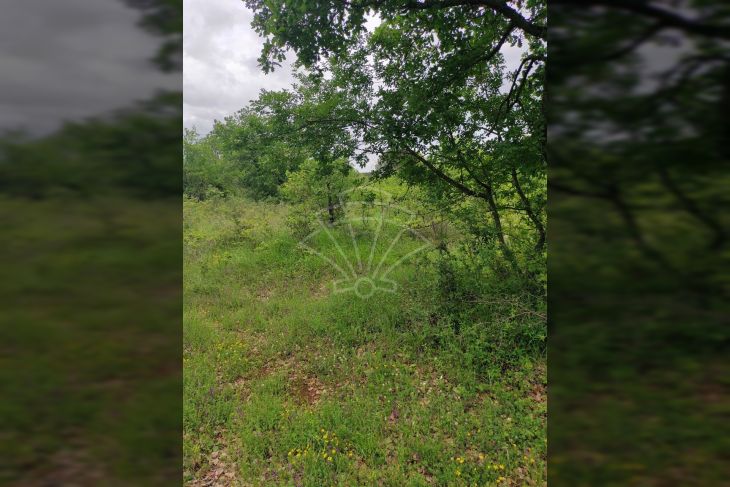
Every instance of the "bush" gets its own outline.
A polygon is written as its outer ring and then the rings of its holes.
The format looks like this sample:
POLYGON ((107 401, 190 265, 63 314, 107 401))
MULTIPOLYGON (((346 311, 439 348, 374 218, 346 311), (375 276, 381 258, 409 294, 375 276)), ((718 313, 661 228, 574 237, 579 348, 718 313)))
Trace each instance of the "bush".
POLYGON ((292 208, 292 209, 287 216, 286 221, 286 225, 296 239, 300 239, 304 238, 313 232, 315 228, 314 224, 315 220, 311 211, 306 208, 307 207, 300 206, 292 208))
MULTIPOLYGON (((423 257, 419 263, 419 278, 414 287, 414 301, 427 311, 427 320, 415 321, 422 324, 421 336, 426 345, 452 352, 455 360, 465 367, 482 374, 517 367, 523 360, 545 352, 547 328, 546 321, 546 301, 541 282, 528 281, 522 276, 503 274, 495 264, 495 253, 484 245, 476 246, 463 244, 453 249, 441 248, 438 253, 423 257)), ((544 268, 536 268, 537 276, 544 274, 544 268)))

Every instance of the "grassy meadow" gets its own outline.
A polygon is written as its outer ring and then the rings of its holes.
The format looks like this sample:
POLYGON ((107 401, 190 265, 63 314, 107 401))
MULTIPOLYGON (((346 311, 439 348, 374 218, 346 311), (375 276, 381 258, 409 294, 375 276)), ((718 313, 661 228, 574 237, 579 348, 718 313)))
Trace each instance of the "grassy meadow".
POLYGON ((387 277, 397 284, 391 291, 335 292, 332 281, 341 277, 333 263, 344 269, 350 262, 357 275, 368 249, 389 267, 424 243, 410 234, 395 238, 405 219, 377 231, 377 209, 365 208, 348 214, 355 226, 335 226, 307 241, 320 255, 298 245, 304 232, 291 224, 290 207, 283 203, 256 202, 234 197, 184 201, 184 483, 189 486, 288 485, 297 486, 546 485, 546 369, 544 349, 544 320, 507 293, 449 302, 444 276, 460 278, 458 268, 445 271, 440 249, 457 246, 459 231, 430 224, 421 232, 433 244, 395 266, 387 277))
POLYGON ((3 312, 0 316, 0 396, 8 400, 0 401, 2 428, 0 435, 0 485, 29 487, 47 485, 160 486, 177 476, 181 443, 179 432, 181 422, 179 340, 181 271, 179 265, 181 250, 176 242, 180 226, 179 207, 175 199, 140 200, 121 195, 83 199, 65 196, 36 200, 2 197, 0 217, 5 225, 2 237, 6 278, 1 282, 3 312))

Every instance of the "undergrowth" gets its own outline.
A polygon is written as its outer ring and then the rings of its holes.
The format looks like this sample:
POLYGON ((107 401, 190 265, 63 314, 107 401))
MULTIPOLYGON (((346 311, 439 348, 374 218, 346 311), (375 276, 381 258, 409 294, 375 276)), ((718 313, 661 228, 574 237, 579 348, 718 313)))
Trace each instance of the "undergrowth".
POLYGON ((461 248, 457 231, 446 246, 428 246, 396 266, 399 258, 422 247, 423 240, 413 235, 398 235, 398 224, 378 230, 374 221, 358 210, 355 228, 324 226, 305 237, 306 248, 292 232, 288 206, 274 203, 256 203, 241 199, 212 199, 201 202, 187 199, 185 204, 184 412, 185 481, 189 485, 534 485, 546 484, 546 435, 545 312, 542 288, 497 274, 484 255, 471 255, 461 248), (385 276, 396 288, 382 290, 389 282, 374 280, 379 289, 359 293, 343 284, 336 293, 332 282, 343 277, 337 269, 351 265, 356 277, 368 275, 366 254, 378 234, 374 260, 393 270, 385 276))

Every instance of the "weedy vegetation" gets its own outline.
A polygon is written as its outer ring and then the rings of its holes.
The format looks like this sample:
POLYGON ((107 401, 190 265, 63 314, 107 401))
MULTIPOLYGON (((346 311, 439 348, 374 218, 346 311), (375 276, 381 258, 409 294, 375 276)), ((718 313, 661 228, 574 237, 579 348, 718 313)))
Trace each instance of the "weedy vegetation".
POLYGON ((546 160, 543 103, 545 5, 531 0, 517 9, 468 4, 382 2, 251 1, 244 2, 254 13, 253 28, 266 39, 260 61, 265 72, 277 68, 288 48, 297 54, 296 82, 289 90, 264 91, 244 109, 216 123, 208 135, 187 131, 184 136, 184 466, 187 485, 404 486, 431 485, 544 485, 546 481, 546 269, 546 160), (508 67, 502 50, 509 45, 521 52, 518 65, 508 67), (366 15, 379 15, 379 27, 366 29, 366 15), (370 166, 376 166, 368 175, 354 171, 370 166))
MULTIPOLYGON (((294 209, 288 204, 252 201, 244 198, 217 198, 201 201, 185 198, 184 420, 185 480, 190 485, 203 485, 212 481, 225 485, 536 485, 545 484, 546 420, 545 321, 540 299, 483 266, 477 275, 472 262, 481 257, 457 246, 463 238, 458 229, 434 230, 428 225, 423 234, 436 243, 395 268, 391 277, 399 284, 396 293, 379 290, 365 298, 353 292, 333 293, 332 281, 340 276, 329 263, 301 246, 288 221, 294 209)), ((410 237, 397 242, 389 256, 392 261, 418 247, 421 240, 410 237)), ((318 240, 320 252, 337 255, 335 244, 327 238, 318 240)), ((352 216, 364 242, 367 228, 359 211, 352 216)), ((342 243, 351 238, 345 227, 330 230, 342 243)), ((354 246, 341 245, 351 262, 357 261, 354 246)), ((396 236, 397 229, 385 229, 381 237, 385 242, 396 236)), ((391 191, 399 185, 388 180, 391 191)))

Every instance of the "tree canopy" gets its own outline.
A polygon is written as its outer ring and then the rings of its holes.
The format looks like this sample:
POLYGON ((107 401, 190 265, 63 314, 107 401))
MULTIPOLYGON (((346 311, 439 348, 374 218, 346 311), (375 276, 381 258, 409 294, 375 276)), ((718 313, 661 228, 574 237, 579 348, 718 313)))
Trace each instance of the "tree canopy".
POLYGON ((281 188, 288 184, 290 194, 295 181, 322 184, 339 171, 342 160, 363 168, 369 159, 378 161, 373 177, 396 176, 408 184, 420 187, 435 210, 450 213, 478 240, 496 248, 513 271, 522 275, 533 259, 542 260, 545 248, 546 161, 544 107, 545 48, 545 2, 439 1, 414 2, 392 1, 330 2, 244 0, 254 12, 253 27, 266 39, 260 61, 265 72, 277 68, 288 49, 297 54, 297 82, 290 90, 265 91, 246 108, 216 124, 211 133, 201 139, 214 166, 235 172, 222 183, 210 172, 212 186, 233 183, 255 198, 282 197, 281 188))
POLYGON ((543 89, 545 69, 545 2, 443 1, 376 1, 344 2, 244 0, 255 13, 253 25, 266 40, 260 60, 263 70, 272 70, 283 60, 287 48, 296 53, 299 64, 312 71, 332 73, 332 83, 350 93, 348 116, 319 118, 324 124, 336 123, 359 135, 367 150, 379 156, 378 175, 397 174, 410 183, 421 185, 446 202, 478 199, 490 221, 480 226, 482 238, 495 240, 506 258, 517 266, 508 234, 525 225, 533 227, 533 246, 539 253, 545 246, 546 157, 543 89), (520 59, 508 67, 504 52, 518 52, 520 59), (368 18, 381 20, 376 28, 368 28, 368 18))

